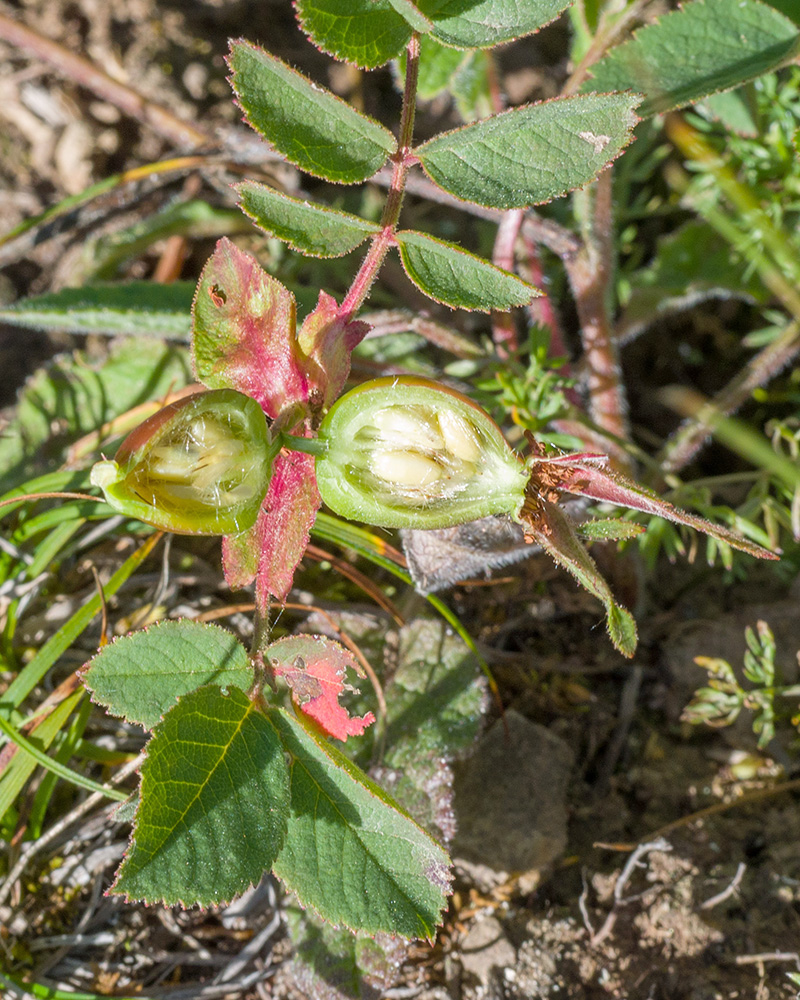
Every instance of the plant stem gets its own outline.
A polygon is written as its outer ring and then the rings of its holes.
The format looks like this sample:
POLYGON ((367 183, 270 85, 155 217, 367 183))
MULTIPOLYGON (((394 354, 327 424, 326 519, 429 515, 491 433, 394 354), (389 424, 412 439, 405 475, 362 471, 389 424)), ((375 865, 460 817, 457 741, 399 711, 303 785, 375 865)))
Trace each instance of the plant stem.
POLYGON ((375 238, 339 309, 339 320, 343 325, 351 321, 366 300, 388 252, 395 243, 395 234, 404 197, 406 177, 410 168, 416 161, 411 151, 415 115, 419 60, 419 36, 414 32, 408 44, 400 132, 397 151, 392 155, 392 177, 381 219, 381 231, 375 238))
POLYGON ((313 438, 297 436, 285 433, 281 433, 280 438, 281 446, 293 450, 316 456, 325 454, 328 449, 328 443, 317 438, 313 438))
MULTIPOLYGON (((500 222, 495 239, 492 261, 495 265, 511 272, 515 270, 515 245, 521 229, 525 211, 521 209, 513 209, 505 212, 500 222)), ((492 336, 499 358, 507 358, 518 349, 518 340, 514 320, 510 311, 492 312, 492 336)))
MULTIPOLYGON (((618 346, 609 316, 607 294, 612 272, 613 229, 612 175, 610 168, 601 174, 587 193, 586 245, 572 262, 564 261, 575 298, 580 324, 588 378, 587 382, 590 417, 601 430, 622 441, 628 441, 630 436, 627 415, 627 403, 621 376, 618 346)), ((623 471, 630 469, 630 460, 623 448, 614 448, 610 456, 623 471)))

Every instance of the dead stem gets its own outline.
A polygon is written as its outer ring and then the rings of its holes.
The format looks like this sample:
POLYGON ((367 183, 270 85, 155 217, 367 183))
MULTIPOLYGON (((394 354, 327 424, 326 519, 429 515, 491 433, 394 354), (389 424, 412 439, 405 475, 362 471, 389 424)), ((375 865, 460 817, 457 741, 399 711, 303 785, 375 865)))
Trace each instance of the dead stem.
POLYGON ((136 120, 146 125, 179 148, 194 148, 211 144, 212 140, 210 136, 193 125, 183 121, 163 107, 148 100, 132 88, 114 79, 83 57, 44 37, 31 28, 0 12, 0 36, 7 42, 46 62, 62 75, 74 81, 136 120))

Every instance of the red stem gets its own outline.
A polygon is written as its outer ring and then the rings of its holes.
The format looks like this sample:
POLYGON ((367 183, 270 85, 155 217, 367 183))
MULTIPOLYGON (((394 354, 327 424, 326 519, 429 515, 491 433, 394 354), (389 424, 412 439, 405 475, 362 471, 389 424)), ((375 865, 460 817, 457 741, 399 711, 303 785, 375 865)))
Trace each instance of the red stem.
MULTIPOLYGON (((612 172, 606 169, 593 184, 590 229, 585 247, 573 261, 565 264, 575 298, 579 318, 586 365, 590 416, 601 430, 622 441, 628 441, 630 436, 627 415, 627 402, 621 375, 618 344, 615 337, 608 311, 606 297, 611 276, 613 248, 612 172)), ((616 465, 625 472, 630 466, 630 460, 623 448, 609 446, 608 451, 616 465)))
POLYGON ((392 177, 381 220, 381 232, 375 236, 358 272, 344 298, 339 310, 339 321, 344 325, 352 320, 366 300, 389 250, 396 242, 395 235, 405 192, 406 177, 410 168, 417 161, 411 151, 415 116, 419 58, 419 38, 415 32, 408 44, 400 133, 397 151, 391 156, 392 166, 392 177))
MULTIPOLYGON (((498 227, 493 250, 493 264, 511 272, 515 270, 515 257, 514 248, 521 229, 524 217, 524 209, 513 209, 504 213, 498 227)), ((492 335, 499 358, 507 358, 519 348, 516 327, 510 311, 492 312, 492 335)))

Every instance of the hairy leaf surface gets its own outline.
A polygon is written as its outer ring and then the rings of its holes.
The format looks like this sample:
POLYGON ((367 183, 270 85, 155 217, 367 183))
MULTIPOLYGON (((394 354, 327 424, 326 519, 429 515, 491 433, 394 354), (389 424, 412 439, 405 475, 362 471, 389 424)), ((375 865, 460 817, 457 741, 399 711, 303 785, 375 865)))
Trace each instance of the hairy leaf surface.
POLYGON ((693 103, 714 93, 732 88, 778 67, 800 51, 800 33, 797 25, 768 5, 757 0, 693 0, 676 11, 666 14, 656 23, 640 29, 631 40, 615 48, 592 67, 592 78, 583 86, 582 91, 632 90, 646 95, 637 112, 644 117, 693 103))
POLYGON ((571 4, 570 0, 485 0, 419 0, 418 7, 434 22, 433 35, 444 44, 460 48, 489 48, 535 32, 555 18, 563 10, 571 4))
POLYGON ((558 467, 557 489, 603 502, 610 503, 662 517, 666 519, 695 529, 725 544, 759 558, 774 560, 778 558, 776 554, 722 526, 676 507, 653 492, 628 479, 609 467, 606 456, 577 454, 561 456, 544 460, 551 473, 558 467))
POLYGON ((424 170, 437 185, 462 199, 487 206, 506 209, 543 203, 588 183, 628 145, 637 119, 633 110, 640 99, 632 94, 598 95, 593 94, 523 106, 436 137, 415 149, 424 170))
POLYGON ((232 72, 232 85, 249 124, 295 165, 311 174, 334 182, 355 183, 366 180, 379 169, 396 146, 396 140, 388 130, 264 50, 243 41, 232 44, 229 61, 232 72))
POLYGON ((306 316, 297 334, 297 343, 303 358, 303 367, 307 374, 309 401, 315 415, 331 406, 342 392, 350 370, 352 351, 363 339, 369 331, 369 325, 357 319, 343 324, 339 317, 339 307, 334 298, 324 291, 320 291, 316 308, 306 316))
POLYGON ((290 757, 291 807, 286 842, 272 870, 305 906, 309 906, 328 921, 368 932, 386 931, 408 937, 433 939, 449 891, 449 859, 446 851, 393 803, 390 797, 334 747, 312 736, 300 722, 281 710, 273 710, 269 717, 290 757))
POLYGON ((209 388, 233 388, 255 399, 273 420, 287 404, 306 399, 307 389, 295 343, 296 310, 294 296, 279 282, 266 273, 252 257, 240 250, 230 241, 223 237, 204 268, 196 292, 193 311, 194 324, 193 355, 198 378, 209 388))
POLYGON ((57 330, 78 334, 101 333, 109 335, 152 336, 183 341, 188 341, 191 324, 190 314, 193 286, 188 281, 165 284, 149 281, 134 281, 125 283, 89 285, 31 297, 0 308, 0 322, 36 329, 57 330))
POLYGON ((187 620, 159 622, 149 628, 114 640, 89 661, 82 672, 82 678, 96 700, 113 714, 151 729, 180 697, 202 686, 213 683, 223 688, 231 686, 247 691, 253 683, 253 671, 246 650, 231 633, 220 627, 187 620))
POLYGON ((370 69, 380 66, 401 53, 411 37, 412 27, 394 8, 390 0, 296 0, 296 8, 301 27, 319 47, 329 54, 363 68, 370 69))
MULTIPOLYGON (((279 455, 275 461, 269 489, 255 527, 254 537, 256 558, 256 603, 263 614, 267 612, 271 595, 280 601, 285 600, 293 584, 294 573, 306 549, 314 519, 321 502, 314 475, 314 458, 306 454, 293 451, 279 455)), ((226 551, 226 575, 228 571, 228 563, 238 542, 226 551)), ((247 545, 247 539, 236 537, 247 545)))
POLYGON ((142 770, 141 796, 130 846, 111 891, 151 903, 212 905, 227 901, 260 879, 264 871, 270 869, 284 841, 289 803, 289 783, 286 763, 276 730, 243 692, 232 686, 226 694, 215 686, 206 686, 186 695, 171 709, 154 731, 142 770))
POLYGON ((616 648, 627 657, 633 656, 637 643, 637 631, 635 621, 630 613, 616 601, 610 588, 591 557, 579 540, 574 526, 559 506, 542 498, 539 502, 538 516, 525 516, 525 531, 561 566, 573 575, 581 585, 603 603, 605 607, 609 637, 616 648))
POLYGON ((397 235, 402 263, 410 280, 428 296, 451 307, 488 312, 494 310, 504 311, 516 306, 527 305, 540 294, 539 290, 525 281, 452 243, 445 242, 419 232, 401 231, 397 235))
POLYGON ((370 235, 380 231, 380 226, 361 219, 354 215, 290 197, 266 185, 248 181, 237 185, 242 210, 259 227, 289 244, 291 248, 306 255, 322 257, 337 257, 347 254, 358 246, 370 235))

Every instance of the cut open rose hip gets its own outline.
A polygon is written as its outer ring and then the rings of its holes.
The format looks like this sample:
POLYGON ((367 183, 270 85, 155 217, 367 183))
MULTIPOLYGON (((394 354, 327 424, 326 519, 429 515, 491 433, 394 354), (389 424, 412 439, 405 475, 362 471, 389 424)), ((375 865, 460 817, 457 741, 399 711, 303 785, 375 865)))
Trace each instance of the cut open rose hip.
POLYGON ((234 534, 249 528, 255 521, 269 485, 272 463, 280 445, 272 440, 263 411, 254 400, 232 389, 197 393, 170 404, 134 430, 121 445, 114 460, 97 462, 91 471, 92 484, 102 489, 107 502, 118 512, 175 533, 217 535, 234 534))
POLYGON ((372 381, 347 393, 334 405, 321 424, 318 435, 327 448, 316 459, 317 482, 323 500, 334 513, 382 527, 439 528, 497 513, 517 514, 523 503, 528 476, 524 464, 508 445, 499 428, 486 412, 461 394, 424 379, 409 377, 390 377, 372 381))

